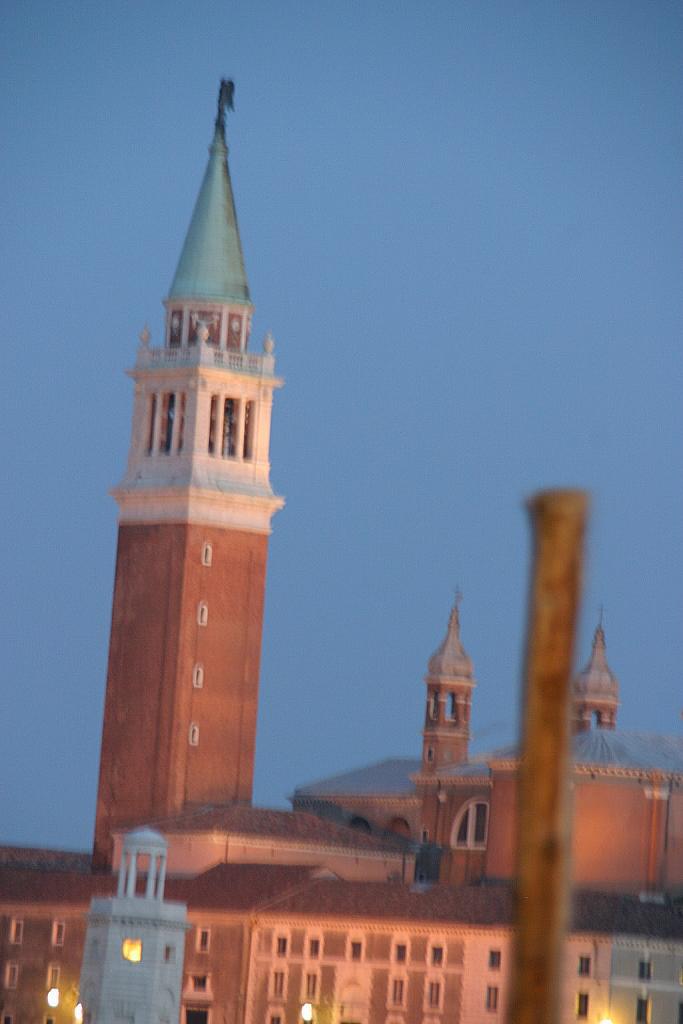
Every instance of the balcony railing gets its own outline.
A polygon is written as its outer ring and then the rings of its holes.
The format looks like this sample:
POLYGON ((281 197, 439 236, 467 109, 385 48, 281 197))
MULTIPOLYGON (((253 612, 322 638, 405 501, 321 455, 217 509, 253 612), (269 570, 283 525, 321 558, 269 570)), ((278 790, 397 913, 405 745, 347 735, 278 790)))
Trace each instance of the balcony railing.
POLYGON ((260 354, 219 349, 203 342, 196 345, 173 348, 159 347, 155 348, 142 344, 138 349, 136 368, 165 368, 198 366, 222 368, 235 372, 261 376, 274 376, 274 356, 268 353, 260 354))

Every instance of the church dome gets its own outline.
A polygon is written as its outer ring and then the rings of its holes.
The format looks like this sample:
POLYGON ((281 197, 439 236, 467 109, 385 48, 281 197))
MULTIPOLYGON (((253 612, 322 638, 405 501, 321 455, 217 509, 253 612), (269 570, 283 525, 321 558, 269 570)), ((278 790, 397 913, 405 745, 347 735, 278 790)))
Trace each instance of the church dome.
POLYGON ((600 623, 595 631, 591 656, 588 662, 576 679, 574 685, 574 696, 619 701, 619 689, 618 680, 609 667, 606 657, 606 647, 604 631, 600 623))
POLYGON ((430 658, 428 664, 428 674, 434 677, 447 676, 445 677, 471 679, 473 675, 473 665, 462 644, 460 636, 459 607, 459 602, 457 599, 451 612, 445 638, 439 647, 430 658))

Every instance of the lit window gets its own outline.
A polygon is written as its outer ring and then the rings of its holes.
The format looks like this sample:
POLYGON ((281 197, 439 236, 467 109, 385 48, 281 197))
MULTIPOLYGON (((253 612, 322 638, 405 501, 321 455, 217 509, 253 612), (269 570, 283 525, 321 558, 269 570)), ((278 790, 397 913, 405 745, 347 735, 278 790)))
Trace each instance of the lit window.
POLYGON ((484 848, 486 844, 488 816, 488 803, 481 801, 468 803, 454 823, 451 838, 451 846, 458 848, 484 848))
POLYGON ((196 948, 198 952, 205 953, 209 951, 210 945, 210 930, 205 928, 197 929, 196 938, 196 948))
POLYGON ((318 979, 316 974, 310 973, 306 975, 306 996, 308 1000, 315 1000, 317 993, 317 985, 318 979))
POLYGON ((314 959, 319 957, 320 953, 320 940, 316 938, 309 939, 309 944, 308 948, 309 952, 309 957, 314 959))
POLYGON ((392 986, 392 1004, 395 1006, 402 1006, 404 1002, 405 983, 403 979, 393 979, 392 986))
POLYGON ((65 934, 65 922, 54 920, 52 928, 52 945, 58 947, 63 946, 65 934))
POLYGON ((576 1016, 579 1018, 587 1018, 589 1010, 589 994, 581 992, 577 994, 576 1009, 576 1016))
POLYGON ((199 726, 195 723, 191 723, 189 729, 189 733, 188 740, 190 745, 195 747, 199 745, 199 726))
POLYGON ((208 623, 208 607, 207 603, 203 601, 199 603, 197 611, 197 621, 198 625, 205 627, 208 623))
POLYGON ((441 994, 441 983, 436 981, 430 981, 428 985, 428 1005, 433 1008, 440 1006, 441 994))
POLYGON ((207 991, 207 975, 192 976, 193 990, 195 992, 201 992, 203 993, 207 991))
POLYGON ((639 998, 637 999, 636 1010, 636 1020, 637 1024, 650 1024, 651 1006, 651 1002, 649 998, 639 998))
POLYGON ((142 958, 142 940, 138 938, 126 938, 122 941, 121 951, 123 959, 135 963, 141 962, 142 958))
POLYGON ((591 958, 588 956, 579 956, 578 961, 578 974, 581 976, 590 976, 591 972, 591 958))
POLYGON ((649 981, 652 977, 652 965, 650 960, 639 960, 638 975, 639 979, 649 981))
POLYGON ((284 991, 285 975, 283 971, 274 971, 272 977, 272 994, 276 997, 283 997, 284 991))
POLYGON ((350 945, 350 956, 352 960, 356 961, 360 961, 362 958, 362 943, 359 941, 352 941, 350 945))
POLYGON ((56 965, 49 965, 47 973, 47 988, 50 989, 57 988, 59 984, 60 974, 60 968, 56 965))
POLYGON ((210 567, 212 564, 212 545, 208 542, 204 542, 202 549, 202 555, 201 560, 203 566, 210 567))
POLYGON ((499 989, 495 986, 487 986, 486 993, 485 1006, 487 1011, 494 1012, 498 1010, 499 989))
POLYGON ((10 923, 10 942, 13 944, 18 945, 22 943, 23 939, 24 921, 20 919, 12 919, 10 923))
POLYGON ((198 663, 194 665, 192 675, 192 683, 193 687, 199 689, 203 687, 204 677, 204 670, 201 664, 198 663))
POLYGON ((278 936, 277 941, 276 948, 278 957, 282 957, 286 956, 287 952, 287 938, 284 936, 278 936))
POLYGON ((395 947, 395 953, 394 957, 397 962, 401 963, 405 963, 407 959, 407 948, 406 944, 397 944, 395 947))
POLYGON ((439 966, 443 964, 443 947, 439 946, 433 946, 431 949, 431 964, 435 966, 439 966))
POLYGON ((494 970, 499 970, 501 967, 501 950, 491 949, 489 952, 489 958, 488 963, 489 969, 494 970))
POLYGON ((15 989, 17 986, 19 974, 19 967, 17 963, 13 962, 7 962, 5 966, 5 975, 4 980, 5 988, 10 989, 15 989))

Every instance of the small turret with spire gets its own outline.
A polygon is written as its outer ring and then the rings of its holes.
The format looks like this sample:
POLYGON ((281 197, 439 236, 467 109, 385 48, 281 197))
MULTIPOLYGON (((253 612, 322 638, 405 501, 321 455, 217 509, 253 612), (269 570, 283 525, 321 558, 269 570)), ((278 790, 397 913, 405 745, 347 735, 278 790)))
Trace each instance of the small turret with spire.
POLYGON ((423 771, 433 771, 445 765, 461 763, 467 760, 470 729, 471 696, 475 683, 472 663, 461 642, 459 609, 461 594, 457 592, 450 615, 446 634, 442 643, 429 660, 425 681, 427 688, 425 723, 423 731, 423 771))
POLYGON ((599 729, 615 729, 617 709, 619 702, 619 682, 607 663, 605 635, 603 625, 602 609, 594 635, 591 655, 587 664, 574 681, 573 692, 573 727, 575 732, 589 731, 592 721, 599 729))

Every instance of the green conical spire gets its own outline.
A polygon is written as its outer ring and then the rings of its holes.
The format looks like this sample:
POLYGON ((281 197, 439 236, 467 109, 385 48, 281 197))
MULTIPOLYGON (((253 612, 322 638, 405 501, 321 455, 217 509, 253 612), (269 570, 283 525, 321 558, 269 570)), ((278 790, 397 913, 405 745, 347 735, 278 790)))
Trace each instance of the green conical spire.
POLYGON ((223 111, 219 103, 219 115, 216 120, 215 134, 209 150, 209 160, 169 294, 169 299, 203 299, 221 302, 250 302, 249 290, 246 277, 227 160, 227 147, 225 139, 223 111))

